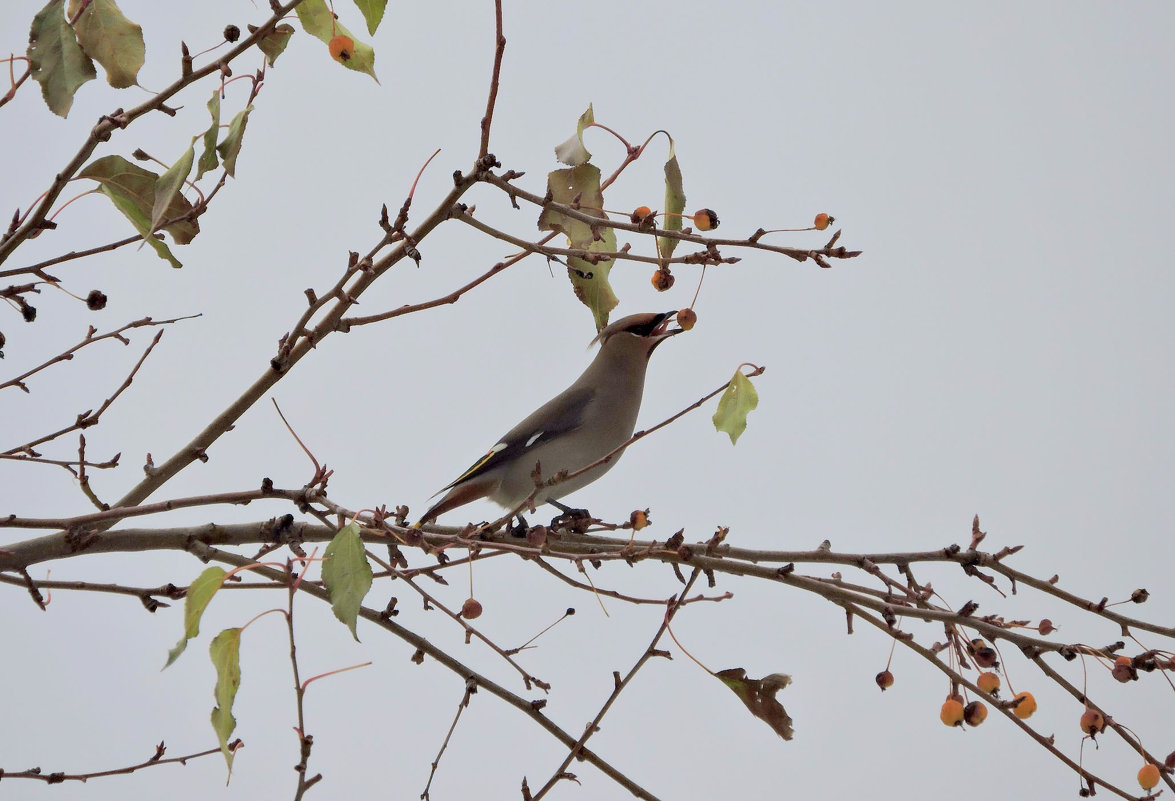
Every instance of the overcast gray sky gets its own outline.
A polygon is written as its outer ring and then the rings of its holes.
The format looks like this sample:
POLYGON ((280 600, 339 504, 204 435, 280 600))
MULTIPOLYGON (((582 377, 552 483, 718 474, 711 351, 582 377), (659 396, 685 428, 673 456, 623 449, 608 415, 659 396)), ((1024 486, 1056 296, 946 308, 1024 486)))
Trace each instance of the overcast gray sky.
MULTIPOLYGON (((966 540, 978 512, 991 548, 1025 545, 1013 564, 1089 598, 1124 599, 1138 586, 1153 591, 1139 615, 1170 622, 1175 428, 1172 244, 1175 123, 1171 3, 599 3, 506 2, 507 48, 491 150, 540 195, 553 153, 590 102, 598 120, 637 142, 660 127, 673 134, 690 208, 714 207, 728 236, 808 224, 817 211, 833 213, 844 244, 865 254, 826 270, 757 252, 706 273, 695 330, 657 349, 641 419, 652 425, 725 381, 740 362, 764 363, 759 406, 736 448, 710 426, 711 405, 639 444, 608 476, 571 499, 612 520, 651 506, 654 538, 704 539, 724 524, 736 546, 810 549, 826 538, 841 551, 927 550, 966 540)), ((330 287, 352 251, 377 240, 379 204, 397 209, 421 164, 439 147, 412 206, 422 216, 474 160, 492 50, 492 4, 484 2, 392 5, 374 41, 381 84, 335 67, 319 42, 299 33, 265 80, 237 169, 173 271, 147 251, 124 250, 55 270, 71 291, 105 290, 109 307, 85 319, 65 296, 43 294, 35 326, 6 312, 4 376, 19 373, 80 338, 88 321, 104 330, 137 318, 204 314, 169 329, 131 388, 89 437, 93 457, 123 452, 122 467, 94 478, 98 493, 112 500, 136 482, 146 453, 166 459, 258 376, 304 303, 303 289, 330 287)), ((708 665, 795 676, 781 697, 796 720, 796 740, 784 744, 681 653, 646 666, 592 745, 660 798, 1059 797, 1078 790, 1076 777, 1001 718, 961 734, 937 721, 947 682, 934 668, 899 649, 891 692, 873 686, 890 644, 871 630, 846 636, 843 612, 800 592, 720 578, 734 600, 686 609, 673 630, 708 665)), ((557 268, 530 258, 449 307, 334 337, 273 393, 305 442, 335 470, 330 496, 351 509, 404 503, 416 510, 515 422, 580 373, 594 328, 557 268)), ((144 760, 162 738, 173 756, 209 747, 213 676, 205 654, 210 635, 278 602, 271 596, 219 598, 190 652, 165 673, 157 670, 182 629, 178 606, 152 616, 124 598, 56 593, 46 614, 14 587, 2 591, 7 724, 0 726, 0 768, 85 771, 144 760)), ((410 663, 411 648, 367 626, 356 645, 325 609, 305 600, 299 604, 304 676, 372 659, 374 666, 316 684, 307 705, 320 797, 417 798, 464 687, 451 673, 410 663)), ((494 559, 476 573, 484 630, 505 646, 520 644, 571 605, 580 611, 521 657, 554 686, 546 712, 577 733, 655 633, 659 611, 596 601, 508 559, 494 559)), ((4 781, 1 798, 286 798, 296 756, 284 629, 273 615, 247 633, 236 732, 247 742, 228 790, 216 759, 66 787, 4 781)), ((522 776, 540 786, 563 753, 530 722, 483 693, 463 717, 432 788, 433 799, 517 799, 522 776)), ((67 122, 51 116, 30 84, 0 114, 2 209, 25 208, 76 150, 98 115, 146 98, 93 83, 81 89, 67 122)), ((158 498, 306 482, 311 471, 266 400, 158 498)), ((109 346, 0 399, 6 441, 62 426, 110 394, 148 341, 140 332, 129 349, 109 346)), ((512 251, 452 224, 425 241, 420 269, 402 264, 362 300, 364 314, 449 293, 512 251)), ((195 52, 219 40, 222 27, 264 19, 251 3, 208 2, 184 8, 124 0, 122 10, 144 26, 149 55, 141 83, 155 89, 175 79, 181 36, 195 52)), ((1104 645, 1121 635, 1027 593, 1005 598, 947 568, 920 571, 955 609, 973 598, 982 613, 1057 621, 1062 639, 1104 645)), ((1171 691, 1157 676, 1120 686, 1090 663, 1090 690, 1161 755, 1171 751, 1171 691)), ((87 511, 65 471, 0 463, 0 513, 55 516, 87 511)), ((206 125, 207 84, 184 92, 180 117, 151 116, 114 137, 99 154, 145 150, 170 163, 206 125)), ((130 228, 96 196, 63 212, 60 230, 23 246, 6 268, 112 240, 130 228)), ((189 556, 120 556, 53 564, 53 577, 186 584, 203 566, 189 556)), ((1080 707, 1005 649, 1011 680, 1037 694, 1039 728, 1076 756, 1080 707)), ((682 269, 670 294, 654 294, 646 267, 623 264, 612 272, 622 314, 687 306, 698 274, 682 269)), ((606 195, 609 208, 661 205, 661 142, 606 195)), ((401 590, 402 622, 503 678, 499 665, 401 590)), ((647 564, 602 572, 605 584, 654 598, 677 591, 669 569, 647 564)), ((536 216, 483 189, 470 195, 481 218, 531 237, 536 216)), ((1140 760, 1108 737, 1084 764, 1131 789, 1140 760)), ((36 2, 0 6, 0 50, 23 51, 36 2)), ((258 519, 287 510, 256 505, 162 517, 160 525, 258 519)), ((586 763, 557 798, 628 798, 586 763)), ((605 170, 624 154, 607 133, 590 130, 586 143, 605 170)), ((791 234, 778 242, 818 247, 828 234, 791 234)), ((457 581, 437 593, 457 606, 469 589, 457 581)), ((941 628, 909 625, 925 645, 941 637, 941 628)), ((224 109, 239 110, 248 89, 236 82, 224 109)), ((360 31, 358 12, 337 2, 342 21, 360 31)), ((1080 663, 1062 667, 1080 685, 1080 663)))

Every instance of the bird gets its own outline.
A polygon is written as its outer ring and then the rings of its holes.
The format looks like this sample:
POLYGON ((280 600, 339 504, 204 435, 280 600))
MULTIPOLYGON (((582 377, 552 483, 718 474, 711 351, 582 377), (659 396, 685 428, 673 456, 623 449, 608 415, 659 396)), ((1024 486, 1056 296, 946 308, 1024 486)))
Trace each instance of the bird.
MULTIPOLYGON (((599 344, 599 351, 584 372, 567 388, 516 425, 467 470, 435 494, 445 493, 416 523, 417 528, 447 512, 484 497, 511 511, 525 530, 526 523, 519 510, 535 490, 535 469, 546 480, 565 470, 570 474, 599 460, 626 442, 633 434, 643 395, 647 365, 654 350, 663 342, 683 330, 669 327, 677 311, 657 313, 638 313, 621 318, 601 329, 591 344, 599 344)), ((607 461, 569 479, 539 488, 531 501, 536 506, 547 502, 565 513, 576 512, 557 500, 595 481, 615 465, 622 452, 607 461)))

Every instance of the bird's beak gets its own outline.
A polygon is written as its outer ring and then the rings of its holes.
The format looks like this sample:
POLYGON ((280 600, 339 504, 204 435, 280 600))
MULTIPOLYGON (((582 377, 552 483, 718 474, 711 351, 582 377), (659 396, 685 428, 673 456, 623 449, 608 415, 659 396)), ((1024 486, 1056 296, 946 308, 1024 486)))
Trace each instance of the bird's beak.
POLYGON ((671 329, 669 327, 670 323, 676 318, 677 310, 661 313, 659 319, 653 330, 651 335, 663 338, 666 338, 683 332, 683 329, 679 327, 671 329))

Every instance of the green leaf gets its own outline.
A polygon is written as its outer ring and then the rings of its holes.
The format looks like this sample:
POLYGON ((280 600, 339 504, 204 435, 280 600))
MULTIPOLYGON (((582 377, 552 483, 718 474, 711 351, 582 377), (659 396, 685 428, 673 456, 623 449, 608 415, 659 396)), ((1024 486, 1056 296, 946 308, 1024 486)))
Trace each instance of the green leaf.
POLYGON ((296 13, 305 31, 329 45, 331 39, 338 35, 345 35, 353 40, 353 53, 349 60, 338 62, 350 69, 368 74, 379 83, 374 70, 374 51, 371 46, 360 41, 332 15, 324 0, 305 0, 296 7, 296 13))
POLYGON ((356 624, 358 612, 363 600, 371 586, 373 573, 366 556, 358 525, 352 522, 338 532, 324 552, 325 561, 322 568, 322 577, 330 596, 332 609, 337 618, 347 626, 357 642, 356 624))
MULTIPOLYGON (((104 67, 109 85, 116 88, 126 88, 136 84, 138 71, 143 66, 145 58, 145 46, 141 27, 127 19, 113 0, 92 0, 75 23, 77 38, 84 52, 104 67)), ((70 0, 68 15, 70 19, 74 18, 82 0, 70 0)))
MULTIPOLYGON (((680 231, 682 227, 682 219, 681 214, 685 209, 686 199, 682 184, 682 176, 674 150, 672 139, 670 139, 669 158, 664 166, 665 182, 665 212, 663 228, 667 230, 680 231)), ((658 237, 658 244, 659 252, 662 258, 669 259, 680 240, 669 237, 658 237)))
MULTIPOLYGON (((590 164, 584 164, 573 168, 554 170, 548 174, 548 190, 553 201, 565 205, 573 205, 577 199, 583 213, 606 220, 608 216, 602 211, 603 200, 600 184, 601 174, 598 168, 590 164)), ((539 217, 539 230, 563 232, 574 247, 587 247, 596 240, 592 229, 600 230, 595 225, 567 216, 554 208, 545 208, 539 217)))
POLYGON ((216 147, 219 130, 221 103, 219 89, 214 92, 207 105, 212 120, 210 125, 203 135, 203 149, 197 165, 197 174, 194 180, 198 181, 205 173, 216 168, 219 163, 216 151, 216 147))
MULTIPOLYGON (((568 272, 576 296, 592 311, 598 330, 607 325, 609 312, 619 303, 609 283, 609 274, 613 263, 609 260, 603 260, 595 264, 579 257, 568 257, 568 272)), ((582 164, 575 167, 552 171, 548 176, 548 190, 553 201, 566 205, 573 205, 577 199, 583 213, 607 221, 607 215, 602 211, 603 197, 600 187, 601 173, 595 165, 582 164)), ((595 225, 572 218, 553 208, 545 208, 540 216, 539 225, 540 230, 557 231, 565 234, 572 246, 598 252, 616 252, 616 240, 614 230, 604 225, 595 225)))
MULTIPOLYGON (((105 194, 113 198, 117 195, 123 199, 123 204, 115 202, 144 236, 149 229, 154 208, 155 188, 159 176, 117 155, 101 157, 79 171, 78 177, 96 180, 101 184, 105 194), (132 206, 140 212, 133 216, 126 210, 132 206)), ((166 225, 163 230, 170 234, 177 244, 187 244, 200 232, 198 222, 192 219, 166 225)), ((192 209, 192 205, 181 195, 177 194, 168 205, 165 218, 174 218, 184 215, 192 209)))
POLYGON ((771 674, 761 679, 747 679, 744 668, 730 668, 714 674, 742 700, 752 714, 766 723, 785 740, 791 740, 794 734, 791 718, 775 698, 776 693, 791 683, 791 677, 785 674, 771 674))
MULTIPOLYGON (((609 260, 602 260, 595 264, 577 257, 568 257, 568 273, 576 297, 592 311, 598 332, 607 325, 610 311, 618 305, 619 301, 610 285, 609 276, 613 262, 609 260)), ((609 228, 602 231, 603 239, 590 245, 588 250, 615 252, 616 248, 615 232, 609 228)))
POLYGON ((573 167, 586 163, 590 160, 591 154, 586 148, 583 141, 583 132, 586 126, 594 123, 594 113, 593 108, 590 103, 588 109, 579 117, 576 134, 554 148, 557 161, 573 167))
POLYGON ((200 620, 212 598, 222 585, 226 571, 219 567, 209 567, 196 578, 189 587, 185 600, 184 623, 184 634, 176 645, 170 651, 164 670, 174 663, 186 648, 188 641, 198 636, 200 620))
POLYGON ((154 189, 154 197, 149 234, 154 232, 163 221, 168 218, 167 212, 174 200, 178 197, 191 170, 194 159, 194 150, 191 143, 184 154, 167 170, 157 179, 154 189))
POLYGON ((170 249, 164 241, 156 235, 148 235, 150 221, 137 201, 121 192, 118 188, 103 185, 98 188, 100 192, 110 198, 114 205, 132 224, 139 233, 144 236, 145 243, 152 247, 158 256, 168 262, 174 268, 182 268, 182 263, 172 254, 170 249))
POLYGON ((78 44, 73 28, 67 22, 64 15, 64 0, 50 0, 46 6, 35 15, 30 31, 27 55, 29 59, 31 76, 40 84, 44 100, 53 113, 66 118, 72 104, 73 96, 81 85, 97 77, 94 64, 78 44))
POLYGON ((232 706, 241 681, 239 657, 241 628, 229 628, 220 632, 213 640, 210 646, 210 656, 217 674, 217 679, 214 692, 217 705, 211 713, 211 722, 228 767, 231 773, 234 754, 228 747, 228 738, 235 729, 236 721, 232 713, 232 706))
POLYGON ((720 400, 716 411, 712 419, 717 430, 727 432, 734 445, 747 427, 747 415, 757 407, 758 396, 753 384, 740 370, 736 371, 720 400))
POLYGON ((355 3, 362 13, 366 22, 369 34, 374 35, 384 15, 387 2, 387 0, 355 0, 355 3))
MULTIPOLYGON (((287 23, 282 23, 275 26, 273 30, 258 40, 257 46, 266 57, 269 66, 273 66, 278 56, 284 52, 292 35, 295 31, 294 27, 287 23)), ((256 31, 258 27, 249 25, 250 34, 256 31)))
POLYGON ((254 107, 251 105, 235 115, 223 140, 216 149, 228 174, 235 178, 235 171, 236 161, 242 145, 242 141, 249 115, 254 107))

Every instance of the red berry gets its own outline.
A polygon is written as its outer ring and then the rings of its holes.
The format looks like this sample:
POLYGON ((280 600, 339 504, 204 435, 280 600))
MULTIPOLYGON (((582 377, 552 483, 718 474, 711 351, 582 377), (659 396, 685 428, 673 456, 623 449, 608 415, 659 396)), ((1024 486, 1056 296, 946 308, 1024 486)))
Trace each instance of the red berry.
POLYGON ((964 718, 964 706, 962 702, 953 697, 947 699, 943 704, 940 711, 940 719, 946 726, 961 726, 964 718))
POLYGON ((889 670, 885 670, 878 673, 875 680, 880 689, 884 691, 894 684, 894 676, 889 670))
POLYGON ((976 683, 980 690, 991 695, 997 694, 1001 684, 999 676, 995 672, 987 671, 979 675, 976 683))
POLYGON ((1155 787, 1159 783, 1160 777, 1160 772, 1158 766, 1148 763, 1138 772, 1137 779, 1139 784, 1144 790, 1148 791, 1155 787))
POLYGON ((1037 710, 1037 704, 1032 694, 1028 692, 1020 692, 1015 695, 1015 699, 1020 701, 1012 709, 1015 716, 1023 720, 1028 718, 1037 710))
POLYGON ((638 206, 632 213, 630 217, 631 222, 638 225, 651 227, 655 225, 655 213, 647 206, 638 206))
POLYGON ((674 277, 668 269, 661 268, 654 272, 651 281, 652 285, 658 292, 662 292, 666 291, 672 287, 675 281, 674 277))
POLYGON ((1087 708, 1080 719, 1080 726, 1082 731, 1086 734, 1092 736, 1103 731, 1106 724, 1105 719, 1101 712, 1093 708, 1087 708))
POLYGON ((331 57, 335 60, 344 63, 348 61, 353 57, 354 51, 354 41, 348 36, 340 34, 333 37, 330 41, 328 45, 331 57))
POLYGON ((696 228, 701 231, 707 231, 715 229, 719 226, 719 220, 716 212, 711 209, 703 208, 694 213, 692 220, 696 228))

